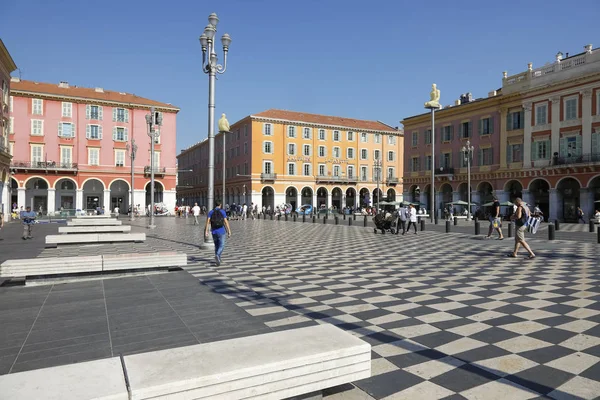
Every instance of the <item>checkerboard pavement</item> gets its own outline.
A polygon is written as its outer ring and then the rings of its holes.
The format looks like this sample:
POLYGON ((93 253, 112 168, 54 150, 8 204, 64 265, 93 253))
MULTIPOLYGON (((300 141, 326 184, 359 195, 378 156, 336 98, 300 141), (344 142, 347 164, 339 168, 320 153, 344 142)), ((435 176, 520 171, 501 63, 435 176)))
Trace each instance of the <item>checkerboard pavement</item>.
MULTIPOLYGON (((228 242, 220 268, 212 260, 212 249, 198 249, 196 245, 202 236, 202 229, 178 219, 159 219, 157 228, 144 244, 111 246, 111 251, 122 252, 168 250, 185 251, 191 257, 187 272, 274 330, 290 329, 317 324, 333 324, 372 344, 372 377, 328 393, 327 400, 380 399, 593 399, 600 394, 600 245, 567 241, 546 242, 536 238, 531 241, 538 256, 535 260, 505 258, 513 241, 483 241, 466 234, 427 232, 406 235, 374 234, 372 228, 264 220, 232 222, 234 235, 228 242)), ((59 247, 44 250, 41 256, 76 255, 99 250, 90 248, 59 247)))

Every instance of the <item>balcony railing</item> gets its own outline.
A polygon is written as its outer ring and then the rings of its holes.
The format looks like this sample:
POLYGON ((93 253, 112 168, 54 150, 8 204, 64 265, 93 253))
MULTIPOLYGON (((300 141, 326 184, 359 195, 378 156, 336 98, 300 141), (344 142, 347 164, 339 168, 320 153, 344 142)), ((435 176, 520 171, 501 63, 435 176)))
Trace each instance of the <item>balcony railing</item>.
POLYGON ((316 176, 316 180, 318 183, 322 182, 327 183, 325 182, 336 183, 343 183, 347 184, 351 183, 355 183, 359 181, 358 177, 353 175, 347 176, 336 175, 330 174, 320 174, 316 176))
POLYGON ((452 167, 448 167, 440 166, 442 167, 437 166, 435 170, 435 175, 441 176, 446 175, 454 175, 454 170, 456 170, 452 167))
MULTIPOLYGON (((164 175, 166 172, 166 167, 154 167, 154 174, 157 175, 164 175)), ((151 175, 152 169, 152 167, 150 166, 145 166, 144 169, 144 174, 147 175, 151 175)))
POLYGON ((11 168, 14 170, 26 170, 67 171, 78 171, 78 163, 63 163, 52 161, 25 161, 13 160, 11 163, 11 168))
POLYGON ((565 157, 555 156, 552 159, 552 165, 568 165, 583 164, 587 164, 600 163, 600 154, 595 153, 593 154, 585 154, 577 156, 569 156, 565 157))
POLYGON ((260 176, 262 181, 275 181, 277 178, 277 174, 273 173, 261 173, 261 175, 260 176))
POLYGON ((397 177, 392 177, 388 176, 386 179, 386 184, 389 185, 397 185, 399 182, 399 178, 397 177))

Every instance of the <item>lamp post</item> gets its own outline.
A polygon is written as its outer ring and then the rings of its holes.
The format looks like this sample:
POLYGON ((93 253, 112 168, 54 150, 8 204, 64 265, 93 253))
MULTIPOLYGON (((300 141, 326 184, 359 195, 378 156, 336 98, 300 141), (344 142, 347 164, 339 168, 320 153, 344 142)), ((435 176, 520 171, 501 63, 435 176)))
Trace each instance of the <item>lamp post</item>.
POLYGON ((208 16, 209 24, 205 28, 204 32, 199 38, 202 49, 202 71, 209 75, 208 126, 209 154, 208 177, 208 204, 209 210, 214 208, 214 120, 215 98, 215 82, 217 73, 222 74, 225 72, 227 64, 227 56, 231 39, 228 34, 224 34, 221 39, 224 56, 224 65, 217 64, 217 57, 214 39, 216 32, 216 27, 219 20, 216 14, 213 13, 208 16))
POLYGON ((132 138, 131 143, 131 147, 128 142, 126 146, 127 153, 131 150, 130 156, 131 164, 131 192, 130 196, 131 202, 130 209, 131 207, 130 217, 130 221, 134 221, 134 211, 135 207, 134 194, 134 163, 138 146, 135 143, 135 139, 132 138))
POLYGON ((474 149, 474 147, 470 145, 470 141, 467 141, 465 145, 461 149, 465 158, 465 161, 467 161, 468 188, 468 198, 467 202, 468 202, 467 218, 468 222, 471 218, 471 209, 470 211, 471 203, 471 160, 474 149))
POLYGON ((376 193, 377 197, 376 206, 376 214, 380 213, 379 212, 380 193, 379 184, 380 177, 381 171, 381 167, 382 163, 381 159, 378 159, 374 161, 376 176, 376 182, 377 186, 376 193))
POLYGON ((155 183, 154 179, 155 167, 155 142, 160 136, 160 127, 162 124, 162 118, 161 114, 155 111, 154 107, 151 107, 149 115, 148 113, 145 117, 148 127, 148 136, 150 137, 151 145, 151 163, 150 167, 151 171, 151 199, 150 222, 148 226, 149 229, 155 229, 154 218, 155 204, 154 197, 155 183))
POLYGON ((223 137, 222 168, 222 197, 223 205, 225 204, 226 180, 226 134, 230 132, 221 131, 223 137))
POLYGON ((435 208, 435 111, 441 108, 441 105, 439 104, 440 92, 437 88, 435 84, 432 84, 431 98, 429 102, 425 103, 425 108, 431 110, 431 149, 432 153, 431 158, 431 171, 430 208, 430 218, 432 223, 434 222, 435 208))

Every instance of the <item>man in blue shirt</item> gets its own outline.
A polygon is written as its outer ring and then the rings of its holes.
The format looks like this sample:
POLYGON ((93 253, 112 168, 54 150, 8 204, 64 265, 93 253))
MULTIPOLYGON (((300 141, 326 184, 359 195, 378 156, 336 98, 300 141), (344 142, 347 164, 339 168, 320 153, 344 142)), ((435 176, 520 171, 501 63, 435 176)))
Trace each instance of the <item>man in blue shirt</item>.
POLYGON ((22 221, 24 228, 23 236, 23 240, 32 239, 32 227, 35 222, 36 217, 36 213, 32 211, 30 206, 26 206, 26 211, 22 211, 20 217, 22 221))
POLYGON ((221 202, 217 202, 215 209, 210 211, 206 222, 205 235, 208 239, 209 231, 209 225, 211 231, 215 247, 215 257, 216 265, 220 267, 221 261, 221 255, 224 249, 225 243, 225 234, 229 238, 231 235, 231 230, 227 219, 226 212, 221 207, 221 202))

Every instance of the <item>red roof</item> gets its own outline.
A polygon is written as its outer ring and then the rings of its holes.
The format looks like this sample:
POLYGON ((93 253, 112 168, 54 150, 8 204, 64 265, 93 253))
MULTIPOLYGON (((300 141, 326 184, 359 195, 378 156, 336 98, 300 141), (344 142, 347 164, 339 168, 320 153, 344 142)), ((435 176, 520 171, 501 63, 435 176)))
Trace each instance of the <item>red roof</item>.
POLYGON ((400 131, 381 122, 377 121, 361 120, 357 119, 323 115, 275 109, 271 109, 257 114, 253 114, 254 117, 258 117, 274 119, 288 121, 303 122, 321 125, 330 125, 344 127, 359 130, 368 130, 394 132, 397 133, 400 131))
POLYGON ((58 96, 72 97, 86 99, 92 99, 111 102, 168 108, 179 112, 179 108, 170 104, 148 99, 131 94, 106 90, 65 85, 61 87, 59 84, 45 83, 23 80, 12 79, 11 84, 11 92, 27 92, 39 94, 46 94, 58 96))

